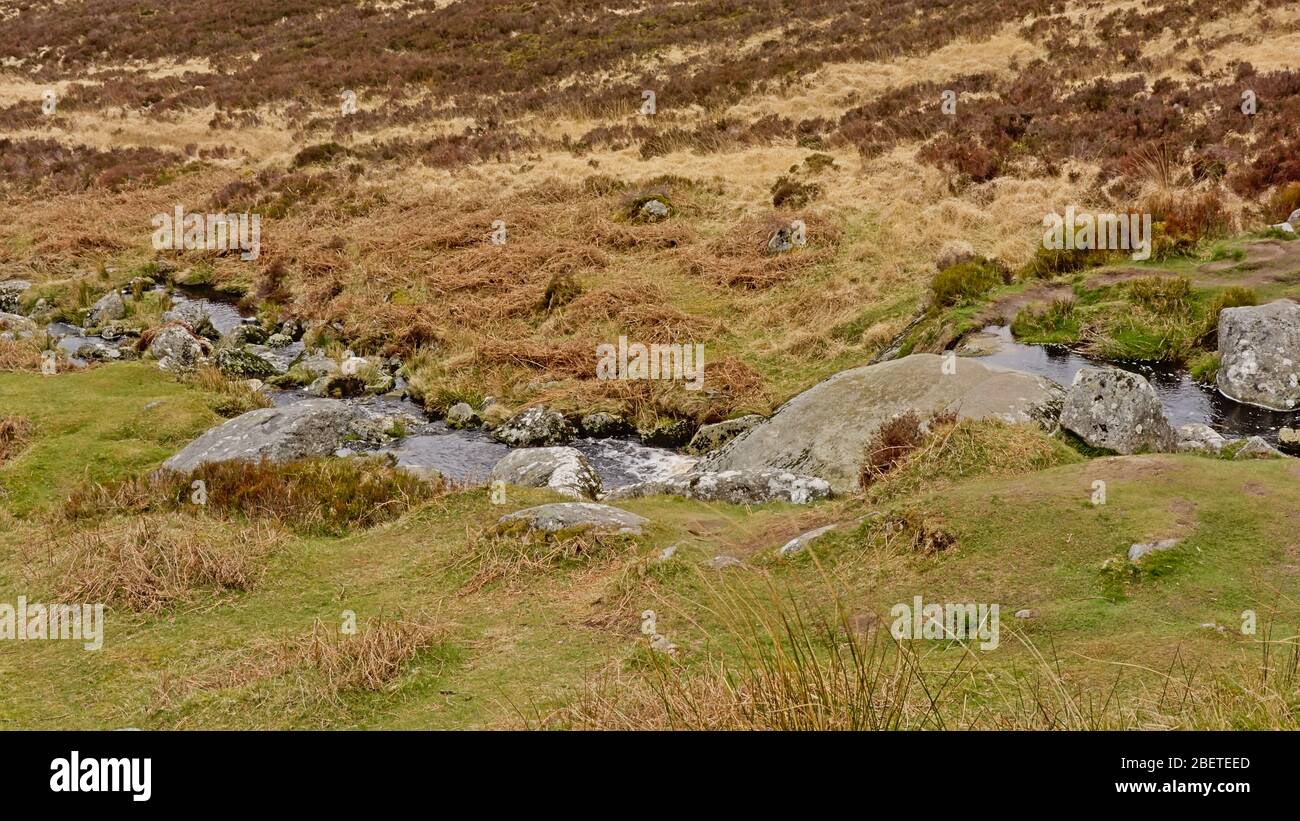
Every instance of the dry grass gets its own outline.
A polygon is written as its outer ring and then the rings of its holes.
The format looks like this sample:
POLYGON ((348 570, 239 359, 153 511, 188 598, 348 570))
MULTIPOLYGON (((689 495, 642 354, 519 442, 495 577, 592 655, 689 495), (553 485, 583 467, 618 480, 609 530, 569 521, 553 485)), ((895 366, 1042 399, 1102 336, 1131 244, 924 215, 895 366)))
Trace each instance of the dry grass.
POLYGON ((138 612, 155 612, 194 602, 201 593, 225 593, 251 590, 264 572, 264 562, 282 538, 274 528, 263 524, 234 527, 178 514, 154 514, 125 519, 117 518, 74 531, 59 540, 55 560, 61 567, 55 593, 61 602, 100 602, 138 612))
POLYGON ((33 432, 33 426, 29 419, 22 417, 9 415, 0 417, 0 467, 23 451, 33 432))
POLYGON ((513 526, 503 531, 487 531, 474 536, 466 549, 449 562, 449 570, 469 577, 461 589, 462 594, 472 594, 492 584, 516 581, 561 568, 599 566, 605 562, 634 552, 635 543, 630 537, 601 535, 576 530, 572 532, 544 533, 513 526))
MULTIPOLYGON (((38 373, 42 370, 44 348, 37 342, 25 339, 5 340, 0 339, 0 371, 38 373)), ((56 371, 67 370, 66 358, 60 350, 56 355, 56 371)))

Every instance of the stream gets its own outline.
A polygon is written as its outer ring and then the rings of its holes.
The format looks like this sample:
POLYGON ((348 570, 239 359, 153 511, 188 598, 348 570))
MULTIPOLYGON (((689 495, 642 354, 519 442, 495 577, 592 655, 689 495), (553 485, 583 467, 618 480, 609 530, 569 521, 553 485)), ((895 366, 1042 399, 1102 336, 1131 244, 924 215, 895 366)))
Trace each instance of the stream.
POLYGON ((981 362, 1044 376, 1067 388, 1071 385, 1075 375, 1081 368, 1113 366, 1139 374, 1150 382, 1160 399, 1170 423, 1175 427, 1191 423, 1205 423, 1227 437, 1259 436, 1276 445, 1279 427, 1300 425, 1300 411, 1286 412, 1273 411, 1236 402, 1222 395, 1216 388, 1196 383, 1187 372, 1152 363, 1090 359, 1063 346, 1032 345, 1016 342, 1007 326, 991 325, 982 330, 981 342, 996 337, 996 352, 978 357, 981 362))

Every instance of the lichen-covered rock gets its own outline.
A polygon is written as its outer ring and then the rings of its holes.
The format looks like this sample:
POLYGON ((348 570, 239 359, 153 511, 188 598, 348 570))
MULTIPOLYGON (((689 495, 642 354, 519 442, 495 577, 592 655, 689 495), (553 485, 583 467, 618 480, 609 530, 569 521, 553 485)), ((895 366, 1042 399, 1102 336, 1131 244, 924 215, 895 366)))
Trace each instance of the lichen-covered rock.
POLYGON ((492 470, 490 478, 525 487, 548 487, 564 495, 580 499, 597 499, 603 489, 599 476, 580 452, 571 447, 517 448, 500 460, 492 470))
POLYGON ((479 416, 472 406, 465 402, 459 402, 454 404, 448 409, 445 420, 448 426, 454 429, 458 429, 476 426, 479 422, 479 416))
POLYGON ((711 502, 720 501, 743 505, 781 501, 796 504, 803 504, 828 498, 833 493, 829 483, 819 478, 794 474, 787 471, 762 469, 758 470, 732 470, 717 472, 698 471, 630 485, 612 491, 606 498, 616 499, 660 495, 671 495, 711 502))
POLYGON ((258 461, 264 458, 276 462, 330 455, 357 433, 356 424, 360 419, 359 413, 345 403, 326 400, 308 400, 281 407, 265 408, 247 412, 207 431, 165 462, 163 468, 186 473, 207 462, 236 461, 258 461))
POLYGON ((551 533, 563 531, 589 531, 594 533, 640 535, 644 526, 650 524, 648 519, 618 508, 590 502, 570 502, 543 505, 518 511, 502 517, 497 525, 500 530, 508 530, 519 525, 534 530, 551 533))
POLYGON ((160 369, 172 372, 184 372, 191 371, 203 362, 207 348, 207 344, 180 325, 169 325, 156 332, 150 341, 147 351, 149 355, 158 360, 160 369))
POLYGON ((1229 399, 1274 410, 1293 410, 1300 406, 1300 304, 1284 298, 1264 305, 1227 308, 1220 312, 1218 326, 1218 347, 1220 362, 1216 380, 1219 390, 1229 399))
POLYGON ((0 331, 9 332, 16 338, 27 338, 35 335, 38 329, 36 323, 29 319, 18 314, 9 313, 0 311, 0 331))
POLYGON ((619 416, 608 412, 593 412, 581 417, 580 426, 584 435, 596 438, 607 438, 631 433, 634 429, 626 420, 619 416))
POLYGON ((563 444, 571 440, 575 433, 561 413, 549 410, 542 406, 534 406, 519 413, 499 426, 491 434, 495 440, 514 447, 539 447, 563 444))
POLYGON ((686 452, 703 455, 719 449, 737 436, 763 421, 763 417, 753 414, 713 424, 701 426, 692 438, 686 448, 686 452))
POLYGON ((1146 379, 1137 374, 1115 368, 1083 368, 1077 374, 1066 395, 1060 418, 1061 426, 1077 435, 1089 445, 1123 454, 1143 452, 1168 452, 1176 449, 1178 438, 1165 416, 1159 397, 1146 379))
POLYGON ((240 347, 224 347, 219 349, 213 354, 212 361, 227 376, 242 378, 268 377, 277 374, 278 370, 273 363, 254 353, 240 347))
POLYGON ((127 311, 126 303, 121 294, 115 290, 111 290, 95 302, 85 315, 83 326, 89 328, 96 327, 110 321, 125 318, 127 311))
POLYGON ((1238 447, 1232 453, 1232 459, 1239 460, 1269 458, 1283 458, 1285 454, 1273 447, 1260 436, 1250 436, 1238 447))
POLYGON ((1010 422, 1035 422, 1054 430, 1064 390, 1046 378, 959 358, 948 364, 944 357, 931 354, 914 354, 902 358, 843 371, 792 398, 771 417, 734 438, 720 450, 706 456, 699 469, 709 471, 776 469, 825 479, 836 493, 856 492, 864 451, 882 424, 901 413, 913 411, 923 418, 950 410, 967 419, 998 418, 1010 422))
POLYGON ((1193 423, 1180 426, 1177 430, 1177 448, 1179 452, 1207 453, 1218 454, 1228 442, 1226 438, 1209 426, 1202 423, 1193 423))
POLYGON ((0 282, 0 312, 9 313, 16 313, 19 309, 23 293, 31 287, 31 283, 25 280, 13 279, 0 282))
POLYGON ((1150 543, 1142 543, 1132 544, 1129 549, 1127 555, 1130 562, 1136 562, 1144 557, 1153 553, 1169 550, 1177 546, 1180 540, 1174 538, 1169 538, 1150 543))
POLYGON ((643 443, 651 447, 677 448, 686 445, 691 439, 695 431, 695 426, 691 421, 684 419, 679 419, 659 423, 652 428, 640 431, 643 443))

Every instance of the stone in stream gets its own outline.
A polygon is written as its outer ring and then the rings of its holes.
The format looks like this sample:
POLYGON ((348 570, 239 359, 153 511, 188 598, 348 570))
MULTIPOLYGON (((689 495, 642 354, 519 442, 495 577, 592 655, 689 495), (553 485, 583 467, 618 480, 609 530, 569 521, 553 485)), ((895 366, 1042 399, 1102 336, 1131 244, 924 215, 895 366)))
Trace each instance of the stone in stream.
POLYGON ((855 493, 865 449, 883 423, 910 410, 925 418, 952 409, 963 419, 996 418, 1011 422, 1034 422, 1053 430, 1065 391, 1049 379, 972 360, 943 357, 931 354, 914 354, 901 358, 840 372, 789 400, 769 419, 751 428, 705 459, 699 469, 711 471, 779 469, 826 480, 834 493, 855 493))
POLYGON ((1140 452, 1168 452, 1176 449, 1178 437, 1166 418, 1159 397, 1148 381, 1140 375, 1116 368, 1084 368, 1077 372, 1066 396, 1060 417, 1061 426, 1077 435, 1089 445, 1127 455, 1140 452))
POLYGON ((448 408, 445 420, 448 426, 454 429, 473 427, 479 424, 479 416, 472 406, 465 402, 458 402, 448 408))
POLYGON ((527 409, 517 414, 493 430, 492 436, 495 440, 513 447, 534 447, 564 444, 573 438, 574 432, 561 413, 553 411, 539 405, 527 409))
POLYGON ((612 499, 633 498, 657 495, 670 495, 710 502, 721 501, 741 505, 759 504, 776 501, 803 504, 828 498, 831 494, 831 487, 825 480, 778 470, 761 469, 757 470, 699 471, 634 484, 614 490, 606 497, 612 499))
POLYGON ((171 372, 186 372, 192 370, 202 362, 207 348, 207 343, 190 333, 185 327, 178 325, 168 325, 157 331, 149 342, 148 354, 158 360, 160 369, 171 372))
POLYGON ((1218 320, 1218 349, 1220 360, 1216 381, 1219 391, 1235 401, 1275 410, 1287 411, 1300 407, 1300 305, 1287 298, 1262 305, 1227 308, 1221 311, 1218 320))
POLYGON ((503 516, 498 523, 499 530, 508 530, 517 526, 549 533, 572 530, 588 531, 593 533, 641 535, 643 526, 650 524, 648 519, 618 508, 590 502, 571 502, 547 504, 522 510, 503 516))
POLYGON ((686 445, 691 439, 695 431, 695 426, 690 420, 682 419, 677 419, 659 423, 652 428, 640 430, 639 433, 644 444, 651 447, 676 448, 686 445))
POLYGON ((719 449, 735 437, 762 422, 764 418, 756 413, 717 423, 701 426, 684 450, 689 453, 702 455, 719 449))
POLYGON ((606 412, 595 412, 581 416, 580 425, 584 435, 594 438, 607 438, 631 433, 634 429, 628 422, 618 415, 606 412))
POLYGON ((548 487, 563 495, 579 499, 595 499, 600 496, 602 485, 600 478, 582 454, 572 447, 549 447, 545 448, 525 448, 513 450, 498 462, 491 472, 490 479, 527 487, 548 487))
POLYGON ((0 312, 7 313, 16 313, 20 306, 22 294, 31 287, 31 282, 24 280, 14 279, 0 282, 0 312))
POLYGON ((346 403, 320 399, 300 401, 287 406, 258 409, 245 413, 209 430, 164 462, 163 468, 186 473, 208 462, 237 461, 258 461, 264 458, 276 462, 330 455, 356 434, 360 420, 358 412, 346 403))
POLYGON ((238 378, 268 377, 278 374, 279 370, 272 362, 242 347, 221 347, 213 354, 212 361, 225 375, 238 378))
POLYGON ((1199 452, 1217 454, 1228 444, 1228 440, 1208 425, 1201 423, 1189 423, 1176 428, 1177 442, 1176 449, 1180 452, 1199 452))
POLYGON ((125 318, 127 310, 125 302, 121 294, 116 290, 112 290, 100 298, 87 312, 84 319, 83 326, 89 328, 98 326, 110 321, 125 318))

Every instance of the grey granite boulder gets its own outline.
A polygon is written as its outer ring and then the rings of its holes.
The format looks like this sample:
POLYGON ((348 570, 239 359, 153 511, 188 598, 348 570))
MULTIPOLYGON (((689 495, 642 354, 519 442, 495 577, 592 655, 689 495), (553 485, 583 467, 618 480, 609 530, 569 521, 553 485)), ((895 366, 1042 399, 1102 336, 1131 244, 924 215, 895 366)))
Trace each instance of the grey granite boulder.
POLYGON ((641 535, 643 526, 650 524, 648 519, 621 509, 606 505, 588 502, 571 502, 548 504, 522 510, 504 516, 499 520, 498 527, 505 530, 521 525, 529 529, 552 533, 571 530, 589 531, 595 533, 641 535))
POLYGON ((685 450, 689 453, 698 454, 706 454, 719 449, 737 436, 763 421, 763 417, 755 414, 751 414, 717 423, 701 426, 690 441, 685 450))
POLYGON ((25 280, 13 279, 0 282, 0 312, 16 313, 20 306, 22 294, 31 287, 31 283, 25 280))
POLYGON ((495 440, 513 447, 534 447, 564 444, 573 438, 574 432, 561 413, 547 410, 544 406, 534 406, 519 413, 492 431, 492 436, 495 440))
POLYGON ((1165 416, 1162 404, 1153 387, 1140 375, 1115 368, 1083 368, 1077 373, 1066 395, 1060 418, 1061 426, 1077 435, 1089 445, 1123 454, 1143 452, 1168 452, 1176 449, 1178 437, 1165 416))
POLYGON ((158 360, 160 369, 172 372, 184 372, 192 370, 204 360, 208 344, 191 333, 185 327, 178 325, 170 325, 164 327, 155 334, 149 343, 148 354, 158 360))
POLYGON ((125 318, 127 311, 126 304, 121 294, 115 290, 111 290, 95 302, 85 315, 83 326, 89 328, 98 326, 110 321, 125 318))
POLYGON ((548 487, 564 495, 580 499, 595 499, 599 497, 602 489, 601 480, 584 456, 572 447, 548 447, 544 448, 525 448, 513 450, 498 462, 492 470, 490 478, 511 484, 529 487, 548 487))
POLYGON ((823 479, 778 470, 761 469, 757 470, 698 471, 640 483, 619 488, 607 495, 610 499, 632 498, 656 495, 670 495, 710 502, 721 501, 739 505, 760 504, 776 501, 803 504, 828 498, 832 492, 831 486, 823 479))
POLYGON ((245 413, 209 430, 164 462, 163 468, 187 473, 207 462, 269 460, 279 462, 333 454, 354 434, 359 420, 358 412, 345 403, 328 400, 306 400, 282 407, 263 408, 245 413))
POLYGON ((835 493, 855 493, 865 449, 883 423, 900 414, 912 410, 924 418, 950 410, 967 419, 996 418, 1011 422, 1034 422, 1053 430, 1065 391, 1047 378, 987 365, 976 360, 917 353, 902 358, 843 371, 790 399, 771 418, 743 432, 721 449, 705 458, 699 469, 712 472, 772 469, 825 479, 835 493))
POLYGON ((1262 305, 1227 308, 1220 312, 1218 323, 1218 347, 1220 362, 1216 380, 1218 389, 1226 396, 1236 401, 1274 410, 1293 410, 1300 406, 1300 305, 1287 298, 1262 305))

